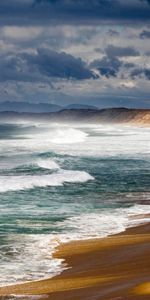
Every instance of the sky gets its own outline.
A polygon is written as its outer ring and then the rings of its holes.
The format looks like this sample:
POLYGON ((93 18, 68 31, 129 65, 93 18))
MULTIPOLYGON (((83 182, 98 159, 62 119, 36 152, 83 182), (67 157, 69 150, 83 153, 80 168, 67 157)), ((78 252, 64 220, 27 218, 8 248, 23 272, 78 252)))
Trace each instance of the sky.
POLYGON ((78 103, 94 105, 100 107, 116 107, 120 106, 150 108, 150 0, 0 0, 0 102, 7 101, 46 102, 65 106, 72 103, 78 103))

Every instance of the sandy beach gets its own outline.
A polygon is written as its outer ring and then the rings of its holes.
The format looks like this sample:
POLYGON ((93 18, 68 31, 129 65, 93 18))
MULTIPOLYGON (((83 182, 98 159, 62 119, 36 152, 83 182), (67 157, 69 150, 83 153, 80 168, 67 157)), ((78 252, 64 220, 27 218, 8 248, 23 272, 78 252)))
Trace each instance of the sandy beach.
POLYGON ((146 224, 135 228, 130 228, 123 233, 108 237, 109 238, 81 241, 73 242, 59 246, 54 256, 65 259, 65 261, 70 268, 62 273, 62 274, 51 279, 32 282, 0 288, 1 299, 5 299, 4 295, 41 295, 40 299, 59 300, 68 299, 72 300, 89 299, 112 299, 116 300, 123 299, 132 299, 139 300, 150 299, 150 224, 146 224))

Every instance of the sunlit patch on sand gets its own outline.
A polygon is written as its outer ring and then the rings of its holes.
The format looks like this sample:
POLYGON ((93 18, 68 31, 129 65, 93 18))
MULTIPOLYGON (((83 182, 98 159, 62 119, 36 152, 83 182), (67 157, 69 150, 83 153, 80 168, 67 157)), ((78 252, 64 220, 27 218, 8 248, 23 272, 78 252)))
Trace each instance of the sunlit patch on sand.
POLYGON ((150 295, 150 281, 148 282, 146 282, 137 286, 134 290, 134 294, 139 295, 150 295))

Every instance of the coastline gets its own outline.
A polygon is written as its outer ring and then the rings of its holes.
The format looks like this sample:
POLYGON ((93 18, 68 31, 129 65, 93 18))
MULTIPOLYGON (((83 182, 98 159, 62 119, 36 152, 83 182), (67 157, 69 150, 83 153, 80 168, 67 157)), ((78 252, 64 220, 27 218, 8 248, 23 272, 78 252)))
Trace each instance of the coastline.
POLYGON ((150 223, 136 227, 128 228, 125 232, 110 236, 106 238, 72 242, 60 245, 57 249, 54 257, 63 258, 67 264, 69 268, 56 277, 49 279, 38 281, 29 282, 22 284, 8 286, 0 288, 0 299, 5 299, 5 295, 42 295, 39 299, 58 300, 82 300, 91 299, 103 300, 112 299, 116 300, 123 299, 131 299, 140 300, 150 299, 150 235, 150 223))

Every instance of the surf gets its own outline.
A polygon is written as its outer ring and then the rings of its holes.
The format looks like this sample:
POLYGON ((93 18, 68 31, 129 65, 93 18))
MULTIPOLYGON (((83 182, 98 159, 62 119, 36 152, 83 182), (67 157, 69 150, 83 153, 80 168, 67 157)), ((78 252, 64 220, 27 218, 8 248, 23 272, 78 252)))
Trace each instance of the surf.
POLYGON ((94 177, 84 171, 61 170, 57 172, 49 175, 45 175, 39 176, 41 175, 36 175, 30 176, 32 175, 16 176, 0 176, 0 192, 16 191, 19 190, 32 189, 36 187, 57 186, 62 186, 66 183, 84 183, 90 180, 94 180, 94 177))

